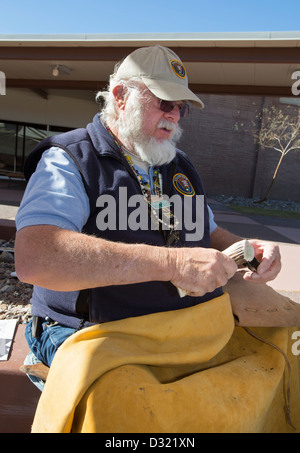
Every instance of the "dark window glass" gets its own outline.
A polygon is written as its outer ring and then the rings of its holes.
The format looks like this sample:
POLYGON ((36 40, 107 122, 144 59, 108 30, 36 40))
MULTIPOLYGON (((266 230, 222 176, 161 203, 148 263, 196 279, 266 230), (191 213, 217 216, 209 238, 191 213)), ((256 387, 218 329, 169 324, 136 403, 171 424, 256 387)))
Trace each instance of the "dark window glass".
POLYGON ((18 173, 22 174, 26 158, 32 150, 40 141, 48 136, 62 133, 71 129, 69 128, 51 126, 48 127, 43 125, 32 124, 16 123, 0 120, 0 174, 18 173))

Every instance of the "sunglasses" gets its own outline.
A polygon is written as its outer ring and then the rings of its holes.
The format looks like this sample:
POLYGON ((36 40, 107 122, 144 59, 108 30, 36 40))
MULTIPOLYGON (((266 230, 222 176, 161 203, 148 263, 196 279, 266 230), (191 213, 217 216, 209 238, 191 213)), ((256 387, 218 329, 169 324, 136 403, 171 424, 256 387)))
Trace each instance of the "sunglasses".
POLYGON ((188 116, 189 112, 189 104, 187 103, 178 104, 175 102, 174 101, 160 100, 160 102, 159 106, 160 110, 166 113, 168 113, 172 111, 176 106, 178 106, 180 115, 180 118, 184 118, 188 116))

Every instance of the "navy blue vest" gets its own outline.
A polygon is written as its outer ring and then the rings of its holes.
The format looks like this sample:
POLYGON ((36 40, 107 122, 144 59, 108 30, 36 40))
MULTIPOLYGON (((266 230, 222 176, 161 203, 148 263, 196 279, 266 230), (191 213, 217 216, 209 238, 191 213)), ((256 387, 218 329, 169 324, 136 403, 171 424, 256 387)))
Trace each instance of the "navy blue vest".
MULTIPOLYGON (((165 232, 151 228, 134 231, 130 228, 118 229, 119 204, 125 200, 119 200, 119 187, 126 187, 128 198, 134 195, 141 194, 139 183, 118 148, 113 139, 103 126, 97 114, 92 123, 88 124, 86 129, 79 129, 45 139, 34 149, 27 159, 25 167, 25 176, 28 181, 44 151, 52 146, 58 146, 63 149, 71 156, 80 172, 90 202, 90 216, 83 229, 85 233, 103 238, 108 240, 129 243, 142 243, 159 246, 166 246, 167 236, 165 232), (108 229, 100 232, 97 225, 97 217, 104 207, 97 207, 97 199, 104 194, 112 195, 116 203, 117 226, 115 230, 108 229)), ((153 281, 139 284, 109 286, 82 291, 77 301, 69 301, 61 292, 57 292, 57 298, 51 296, 51 304, 44 300, 48 316, 57 321, 67 325, 66 316, 78 319, 87 317, 88 324, 103 322, 164 311, 176 310, 207 301, 222 294, 221 287, 202 297, 179 297, 177 290, 170 282, 153 281)), ((184 191, 180 191, 180 187, 174 183, 176 176, 181 174, 187 177, 196 194, 205 196, 204 190, 198 174, 186 155, 178 149, 174 160, 170 164, 161 166, 164 194, 170 197, 175 194, 185 198, 184 191)), ((210 247, 209 222, 206 200, 204 206, 204 234, 201 240, 186 241, 186 234, 191 232, 185 229, 184 212, 182 214, 182 227, 179 240, 167 246, 188 247, 210 247)), ((135 208, 128 207, 128 217, 135 208)), ((33 309, 35 302, 33 297, 33 309)), ((70 321, 71 326, 75 323, 70 321)), ((196 199, 194 195, 192 202, 196 199)))

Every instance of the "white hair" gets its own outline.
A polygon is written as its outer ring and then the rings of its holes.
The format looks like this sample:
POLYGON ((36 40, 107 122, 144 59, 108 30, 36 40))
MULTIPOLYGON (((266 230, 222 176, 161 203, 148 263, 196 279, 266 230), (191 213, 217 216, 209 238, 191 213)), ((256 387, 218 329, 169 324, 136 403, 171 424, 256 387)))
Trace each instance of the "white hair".
POLYGON ((115 86, 119 85, 123 85, 124 89, 123 90, 124 99, 125 101, 133 89, 141 89, 140 94, 142 94, 142 88, 144 85, 142 79, 138 77, 128 79, 120 78, 117 74, 118 69, 122 62, 122 60, 115 65, 113 74, 111 74, 107 90, 99 91, 96 95, 96 102, 100 104, 101 112, 101 119, 104 124, 112 123, 115 124, 118 120, 119 115, 115 99, 113 94, 113 90, 115 86))
POLYGON ((144 110, 143 105, 153 99, 153 95, 145 86, 140 78, 132 78, 127 80, 121 79, 115 75, 117 68, 110 78, 109 86, 107 90, 98 92, 96 96, 96 101, 102 104, 101 116, 101 120, 103 124, 118 132, 119 137, 126 148, 137 155, 144 161, 151 165, 162 165, 169 162, 174 159, 176 152, 175 144, 181 136, 182 132, 180 127, 162 118, 159 127, 167 127, 173 131, 172 139, 161 142, 155 139, 154 137, 150 138, 145 136, 142 131, 142 126, 144 118, 144 110), (127 111, 127 115, 120 115, 113 92, 114 87, 118 85, 123 85, 123 96, 127 103, 126 107, 127 111))

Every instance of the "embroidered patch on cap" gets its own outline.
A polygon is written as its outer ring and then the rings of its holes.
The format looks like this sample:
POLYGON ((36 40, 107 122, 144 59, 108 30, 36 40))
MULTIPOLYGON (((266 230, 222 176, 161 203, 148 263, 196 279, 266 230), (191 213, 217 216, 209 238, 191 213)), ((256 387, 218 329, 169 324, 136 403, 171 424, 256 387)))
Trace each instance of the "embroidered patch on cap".
POLYGON ((189 180, 184 174, 178 173, 176 174, 175 174, 173 178, 173 182, 174 186, 178 192, 184 195, 188 196, 192 196, 196 193, 192 185, 189 180))
POLYGON ((186 72, 185 68, 181 62, 177 60, 171 60, 170 63, 173 70, 177 76, 183 79, 186 77, 186 72))

